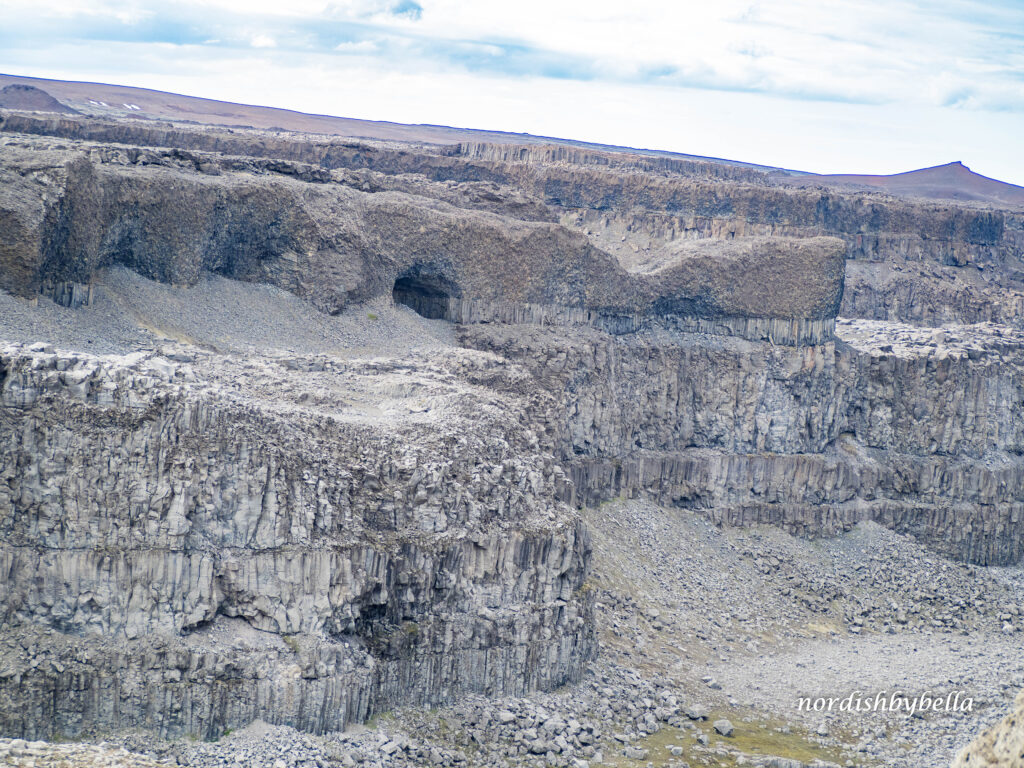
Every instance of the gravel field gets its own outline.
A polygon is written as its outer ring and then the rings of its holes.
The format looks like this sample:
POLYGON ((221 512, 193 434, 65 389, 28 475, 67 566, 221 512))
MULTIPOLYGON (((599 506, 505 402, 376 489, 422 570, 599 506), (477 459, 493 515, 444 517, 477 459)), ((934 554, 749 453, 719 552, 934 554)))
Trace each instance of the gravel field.
POLYGON ((383 299, 360 305, 338 315, 326 315, 291 293, 264 284, 246 283, 207 274, 195 287, 174 287, 146 279, 122 267, 111 267, 94 287, 92 304, 71 310, 40 296, 35 305, 0 291, 0 334, 4 340, 19 342, 47 342, 63 348, 102 354, 122 354, 174 340, 222 352, 285 351, 303 354, 321 353, 348 357, 389 356, 453 345, 453 324, 423 318, 408 308, 383 299))

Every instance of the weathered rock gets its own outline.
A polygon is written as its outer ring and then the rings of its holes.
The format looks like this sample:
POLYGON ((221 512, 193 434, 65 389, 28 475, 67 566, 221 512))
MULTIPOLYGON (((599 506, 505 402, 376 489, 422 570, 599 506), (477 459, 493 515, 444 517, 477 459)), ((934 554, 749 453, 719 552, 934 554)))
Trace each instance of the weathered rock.
POLYGON ((648 755, 648 750, 633 746, 628 746, 623 749, 623 755, 630 760, 645 760, 648 755))
POLYGON ((723 718, 715 721, 713 724, 714 729, 719 734, 726 737, 731 737, 734 731, 734 728, 731 722, 727 719, 723 718))
MULTIPOLYGON (((594 650, 589 536, 573 506, 639 495, 731 525, 774 524, 804 536, 830 535, 872 519, 965 561, 1010 564, 1024 556, 1024 427, 1020 422, 1024 337, 1002 325, 920 330, 895 323, 837 322, 841 297, 853 313, 926 322, 1021 315, 1020 212, 784 187, 755 169, 598 153, 470 146, 422 148, 104 121, 1 115, 0 125, 0 288, 74 308, 89 304, 107 266, 118 265, 170 285, 193 285, 206 272, 284 288, 329 313, 388 296, 427 317, 456 322, 444 332, 470 350, 356 360, 282 353, 87 355, 44 344, 4 346, 0 363, 0 729, 30 736, 135 728, 212 737, 257 718, 322 733, 399 704, 440 705, 469 692, 517 695, 577 680, 594 650)), ((501 729, 518 756, 569 764, 580 754, 600 763, 601 735, 551 713, 516 708, 475 718, 457 749, 432 751, 384 734, 366 759, 460 765, 488 728, 501 729)), ((667 724, 693 727, 653 687, 641 696, 612 692, 619 743, 627 745, 667 724)), ((932 611, 878 610, 892 621, 937 629, 958 626, 970 609, 937 601, 932 611)), ((811 613, 844 589, 835 577, 801 591, 811 613)), ((640 625, 660 634, 677 616, 635 608, 640 625)), ((872 625, 850 611, 837 617, 855 633, 872 625)), ((753 573, 774 574, 781 562, 766 556, 753 573)))
MULTIPOLYGON (((1024 437, 1014 404, 1024 399, 1024 343, 1013 331, 992 340, 993 351, 971 356, 964 347, 943 350, 909 343, 887 353, 853 332, 849 342, 797 348, 663 332, 614 336, 591 329, 526 328, 491 325, 459 328, 461 343, 523 362, 550 392, 564 394, 564 455, 579 502, 594 503, 625 494, 648 494, 661 503, 705 511, 719 522, 732 525, 775 524, 802 535, 829 535, 868 518, 913 535, 956 557, 980 563, 1015 563, 1024 555, 1024 466, 1019 459, 1024 437)), ((889 336, 903 334, 905 326, 885 324, 889 336)))
POLYGON ((700 704, 692 704, 686 708, 685 713, 688 718, 692 720, 706 720, 709 713, 709 708, 700 704))
MULTIPOLYGON (((843 240, 849 265, 843 315, 934 324, 946 322, 1011 321, 1024 313, 1024 283, 1016 266, 1024 250, 1024 213, 1010 205, 902 199, 875 192, 807 186, 786 176, 729 164, 678 158, 602 152, 569 147, 472 144, 432 148, 399 146, 313 136, 287 137, 274 133, 78 118, 49 118, 12 113, 0 116, 0 130, 93 142, 177 149, 177 157, 205 173, 223 173, 223 163, 200 153, 232 156, 230 165, 320 182, 343 170, 344 183, 366 192, 395 190, 446 201, 464 208, 490 210, 533 221, 560 221, 621 261, 675 249, 681 242, 769 236, 835 236, 843 240)), ((129 156, 160 160, 160 151, 129 156)))
POLYGON ((952 768, 1021 768, 1024 764, 1024 692, 1017 696, 1012 712, 1005 718, 982 734, 959 753, 953 763, 952 768))
POLYGON ((542 414, 551 407, 544 397, 521 389, 530 379, 494 358, 463 352, 441 363, 204 358, 198 366, 170 363, 151 353, 107 358, 13 347, 0 352, 0 520, 1 620, 7 628, 0 650, 0 730, 29 737, 78 733, 101 727, 150 727, 163 734, 189 733, 211 736, 258 718, 317 732, 338 728, 398 703, 449 701, 461 691, 519 693, 575 680, 593 648, 589 598, 583 589, 589 542, 576 514, 557 499, 565 479, 550 452, 550 437, 538 437, 516 413, 542 414))
POLYGON ((13 234, 4 236, 0 264, 0 288, 28 297, 42 291, 70 305, 88 300, 87 287, 100 267, 119 263, 160 282, 192 285, 204 271, 276 285, 310 300, 323 311, 336 312, 351 303, 391 293, 424 315, 466 322, 553 320, 595 324, 621 332, 635 329, 652 317, 694 325, 719 320, 740 334, 775 333, 780 344, 829 339, 842 294, 843 274, 842 243, 830 238, 762 238, 674 251, 631 271, 577 232, 554 223, 525 221, 455 206, 422 196, 388 191, 368 193, 316 174, 298 178, 273 166, 236 169, 232 160, 167 149, 146 150, 100 145, 60 146, 38 139, 0 145, 3 184, 0 213, 13 234))

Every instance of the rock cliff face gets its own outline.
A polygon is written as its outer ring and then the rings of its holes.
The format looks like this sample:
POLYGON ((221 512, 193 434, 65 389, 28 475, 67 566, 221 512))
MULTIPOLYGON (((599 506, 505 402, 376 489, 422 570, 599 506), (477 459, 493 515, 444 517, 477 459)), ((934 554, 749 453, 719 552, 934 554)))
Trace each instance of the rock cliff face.
POLYGON ((322 359, 233 360, 211 355, 179 364, 151 353, 107 358, 9 346, 0 353, 2 400, 0 617, 10 642, 0 653, 0 730, 32 737, 116 727, 147 726, 165 734, 215 735, 258 718, 314 731, 335 730, 399 703, 438 704, 468 690, 502 695, 575 680, 593 648, 589 598, 584 587, 589 543, 575 513, 559 500, 567 481, 551 454, 551 436, 531 431, 551 403, 524 390, 525 375, 488 356, 466 352, 435 365, 423 360, 344 364, 322 359))
MULTIPOLYGON (((726 165, 547 148, 389 145, 242 131, 4 115, 0 132, 0 289, 23 298, 85 311, 113 265, 172 286, 193 286, 210 274, 286 289, 326 313, 376 317, 365 302, 395 302, 442 326, 458 343, 430 354, 320 355, 262 349, 230 354, 214 327, 194 344, 106 356, 11 341, 0 352, 0 731, 29 738, 134 726, 211 737, 256 718, 313 731, 334 730, 400 703, 434 705, 468 692, 519 694, 576 680, 595 651, 588 537, 577 508, 626 494, 699 512, 724 525, 770 523, 804 536, 830 535, 871 519, 967 562, 1010 565, 1024 558, 1024 365, 1024 337, 1013 325, 983 324, 935 331, 912 323, 1019 317, 1022 212, 791 187, 762 171, 726 165), (836 319, 841 310, 880 321, 836 319)), ((263 323, 259 307, 243 305, 243 324, 263 323)))
POLYGON ((577 233, 556 224, 523 221, 398 192, 365 193, 310 169, 293 169, 301 178, 275 173, 265 165, 225 161, 172 150, 144 152, 88 144, 67 150, 39 141, 7 144, 2 150, 6 192, 1 210, 14 235, 5 245, 4 289, 25 295, 89 283, 98 268, 117 263, 164 283, 192 285, 205 270, 249 281, 267 282, 297 293, 327 312, 394 291, 425 314, 457 320, 482 315, 506 320, 524 311, 574 311, 586 321, 632 328, 647 318, 724 319, 741 328, 744 323, 780 319, 811 328, 835 317, 842 294, 843 266, 840 241, 824 238, 753 241, 671 254, 631 271, 577 233))
POLYGON ((628 259, 637 254, 656 252, 680 240, 726 239, 756 236, 834 236, 844 240, 848 262, 847 287, 841 312, 842 316, 897 320, 932 326, 947 322, 1011 321, 1021 315, 1024 286, 1019 266, 1024 249, 1024 210, 1019 206, 945 202, 899 198, 879 193, 842 191, 754 169, 698 161, 609 155, 558 147, 515 147, 496 145, 470 145, 460 148, 460 154, 503 169, 518 169, 517 182, 557 210, 563 223, 583 231, 602 248, 628 259))
POLYGON ((68 118, 49 118, 10 113, 0 116, 0 132, 64 137, 87 142, 178 148, 202 166, 198 153, 256 158, 262 170, 321 180, 335 174, 363 191, 399 190, 471 209, 492 211, 513 219, 556 222, 620 261, 672 252, 679 241, 764 237, 836 237, 842 239, 849 264, 842 316, 895 320, 919 324, 1012 322, 1024 312, 1024 275, 1018 266, 1024 251, 1024 211, 1020 207, 897 198, 881 193, 811 187, 775 173, 723 163, 598 152, 565 147, 463 144, 447 146, 401 145, 260 132, 68 118))
POLYGON ((982 563, 1014 563, 1024 555, 1024 470, 1019 461, 1024 435, 1014 414, 1024 398, 1020 334, 984 339, 983 329, 973 340, 977 347, 935 341, 929 332, 869 323, 840 325, 838 342, 799 348, 662 333, 617 338, 597 331, 568 334, 555 330, 470 326, 461 330, 462 343, 524 362, 550 391, 564 391, 565 457, 582 502, 596 502, 621 494, 646 494, 665 504, 703 510, 718 521, 734 525, 773 523, 805 536, 835 533, 867 518, 904 531, 957 558, 982 563))

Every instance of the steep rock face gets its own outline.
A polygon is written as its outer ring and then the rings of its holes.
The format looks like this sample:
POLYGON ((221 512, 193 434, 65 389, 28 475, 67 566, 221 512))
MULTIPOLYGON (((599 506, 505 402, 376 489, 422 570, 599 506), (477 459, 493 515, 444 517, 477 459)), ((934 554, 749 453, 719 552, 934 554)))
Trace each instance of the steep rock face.
MULTIPOLYGON (((724 240, 755 237, 838 237, 844 242, 846 258, 855 269, 841 312, 844 316, 894 320, 931 325, 947 322, 1013 322, 1024 310, 1024 275, 1018 266, 1024 251, 1024 214, 1019 207, 898 198, 881 193, 799 185, 780 174, 734 164, 557 147, 474 144, 447 146, 400 145, 222 129, 200 129, 156 123, 120 122, 7 114, 0 117, 0 130, 83 140, 262 158, 284 170, 288 164, 305 163, 323 174, 343 170, 351 183, 365 190, 394 189, 447 201, 459 207, 490 210, 513 218, 561 223, 606 253, 627 261, 638 254, 660 254, 681 240, 724 240), (477 192, 457 195, 452 189, 475 184, 477 192)), ((288 170, 316 178, 317 172, 288 170)))
POLYGON ((316 358, 230 360, 216 356, 179 364, 149 353, 106 358, 8 346, 1 355, 0 490, 0 616, 8 639, 0 649, 0 729, 31 737, 115 727, 150 727, 164 734, 214 735, 257 718, 315 731, 338 729, 398 703, 438 704, 469 690, 499 695, 551 687, 576 679, 593 649, 590 602, 584 584, 589 543, 574 511, 559 501, 567 481, 551 455, 551 436, 534 430, 551 405, 543 396, 523 391, 524 375, 490 357, 465 353, 435 365, 420 360, 344 364, 316 358))
POLYGON ((856 280, 849 279, 842 316, 897 320, 930 325, 952 322, 1012 321, 1024 312, 1024 288, 1019 263, 1024 250, 1024 214, 1018 206, 903 199, 884 194, 791 184, 785 177, 755 169, 699 161, 619 155, 559 147, 521 147, 494 145, 464 145, 459 152, 477 164, 487 164, 506 182, 527 190, 558 211, 561 222, 587 233, 596 244, 621 258, 656 252, 680 240, 714 240, 762 236, 834 236, 842 239, 856 280), (896 285, 887 277, 894 269, 900 272, 896 285))
POLYGON ((845 292, 841 311, 844 316, 881 320, 897 317, 919 325, 940 326, 947 324, 989 322, 1017 324, 1024 313, 1024 294, 1015 285, 1021 274, 1014 261, 1023 248, 1010 250, 1011 256, 1003 266, 989 264, 986 268, 943 266, 921 261, 891 264, 883 261, 851 261, 847 263, 845 292))
POLYGON ((493 351, 528 366, 549 391, 563 393, 564 455, 581 502, 593 503, 622 494, 645 493, 664 503, 704 511, 720 522, 736 525, 774 523, 804 535, 834 534, 866 518, 912 534, 954 557, 982 563, 1014 563, 1024 557, 1024 470, 1019 461, 1024 435, 1015 412, 1024 395, 1020 337, 995 340, 984 349, 947 348, 929 340, 883 351, 852 327, 850 341, 798 348, 665 332, 614 337, 595 330, 570 336, 557 330, 467 326, 459 331, 466 346, 493 351))
POLYGON ((256 718, 315 731, 336 729, 399 703, 436 704, 468 691, 512 695, 576 680, 594 649, 587 534, 573 506, 637 493, 735 525, 770 523, 807 536, 827 535, 872 518, 953 556, 978 563, 1014 563, 1024 557, 1024 432, 1016 413, 1024 399, 1023 338, 1010 328, 974 328, 968 341, 892 324, 836 324, 846 275, 854 276, 844 301, 865 315, 928 322, 979 312, 1017 317, 1016 288, 993 302, 994 288, 1014 284, 1021 223, 1014 212, 787 188, 754 169, 569 152, 407 147, 153 126, 5 116, 0 144, 0 288, 29 298, 46 293, 68 307, 88 302, 96 271, 117 263, 162 283, 192 285, 206 272, 285 288, 328 313, 386 295, 430 318, 454 321, 463 347, 439 355, 362 361, 280 354, 242 357, 175 352, 104 358, 12 344, 0 353, 0 574, 0 728, 29 737, 135 726, 211 737, 256 718))
POLYGON ((454 315, 450 302, 469 302, 503 316, 525 305, 575 309, 594 319, 637 325, 635 318, 667 316, 696 319, 780 319, 816 324, 834 318, 842 295, 843 267, 840 241, 825 238, 757 240, 702 249, 698 255, 682 251, 632 272, 577 233, 552 223, 522 221, 397 192, 366 193, 322 178, 236 171, 214 159, 167 151, 142 152, 87 145, 70 150, 30 142, 2 148, 6 192, 0 210, 14 223, 15 241, 8 243, 3 288, 24 295, 69 284, 87 285, 98 268, 118 262, 158 281, 193 285, 204 270, 279 286, 307 298, 324 311, 336 312, 348 304, 401 289, 437 306, 439 316, 454 315))

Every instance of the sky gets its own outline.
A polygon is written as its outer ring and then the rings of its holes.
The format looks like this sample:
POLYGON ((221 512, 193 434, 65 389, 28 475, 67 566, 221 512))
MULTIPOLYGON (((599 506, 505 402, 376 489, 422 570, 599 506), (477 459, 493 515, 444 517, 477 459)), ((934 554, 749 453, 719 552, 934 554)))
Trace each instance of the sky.
POLYGON ((146 0, 0 0, 0 73, 124 84, 230 101, 348 117, 511 131, 719 157, 822 173, 893 173, 959 160, 980 173, 1024 186, 1024 0, 702 0, 634 0, 610 2, 571 0, 215 0, 199 3, 146 0))

